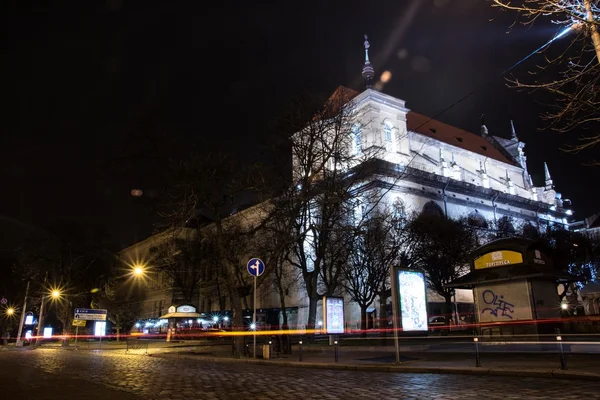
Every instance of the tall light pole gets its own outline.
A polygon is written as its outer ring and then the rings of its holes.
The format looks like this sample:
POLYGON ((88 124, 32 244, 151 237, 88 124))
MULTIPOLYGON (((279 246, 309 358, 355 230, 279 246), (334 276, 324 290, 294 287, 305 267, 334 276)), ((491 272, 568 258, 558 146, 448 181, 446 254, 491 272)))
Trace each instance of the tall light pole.
MULTIPOLYGON (((36 339, 35 344, 38 345, 39 343, 39 339, 42 334, 43 322, 43 314, 46 297, 46 295, 42 295, 39 318, 38 319, 38 325, 36 339)), ((50 293, 50 297, 54 299, 56 299, 60 298, 61 294, 61 292, 57 289, 53 289, 50 293)))
POLYGON ((21 347, 23 346, 23 342, 21 339, 23 325, 26 312, 27 300, 30 283, 30 281, 27 282, 27 283, 25 295, 24 302, 21 314, 17 337, 16 345, 17 347, 21 347))

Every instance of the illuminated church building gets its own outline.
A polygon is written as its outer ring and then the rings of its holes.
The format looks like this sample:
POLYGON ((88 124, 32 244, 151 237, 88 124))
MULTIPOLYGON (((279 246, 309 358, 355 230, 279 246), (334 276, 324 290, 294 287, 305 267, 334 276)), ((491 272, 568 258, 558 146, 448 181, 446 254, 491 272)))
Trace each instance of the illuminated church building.
MULTIPOLYGON (((362 72, 367 87, 362 93, 341 87, 337 89, 350 99, 360 119, 361 130, 354 132, 353 142, 360 146, 359 151, 367 151, 371 148, 383 149, 376 157, 395 165, 396 170, 403 171, 399 179, 393 181, 393 188, 385 194, 385 201, 389 204, 400 201, 406 212, 428 212, 455 218, 467 217, 469 222, 479 226, 492 228, 499 220, 512 221, 516 231, 526 223, 539 230, 546 224, 560 224, 567 227, 567 219, 572 213, 569 200, 563 200, 561 194, 555 190, 548 167, 544 163, 545 181, 543 186, 535 186, 528 171, 524 150, 525 144, 518 139, 512 120, 507 138, 491 135, 482 121, 480 135, 474 134, 411 111, 405 106, 405 101, 380 92, 374 89, 374 70, 368 58, 369 43, 365 39, 365 62, 362 72)), ((441 314, 443 298, 429 290, 430 315, 441 314)), ((473 303, 472 290, 457 289, 455 302, 467 305, 473 303)), ((359 323, 360 318, 358 308, 348 301, 349 314, 346 319, 359 323)), ((373 312, 379 306, 376 300, 369 311, 373 312)))
MULTIPOLYGON (((388 204, 401 202, 406 213, 419 212, 435 213, 453 218, 468 217, 471 222, 483 227, 492 226, 503 218, 511 218, 517 228, 528 223, 539 230, 548 223, 567 225, 567 219, 571 214, 570 201, 561 199, 561 194, 555 190, 548 167, 544 165, 545 181, 543 186, 535 186, 528 171, 523 142, 519 141, 513 125, 507 121, 506 138, 492 135, 482 121, 480 134, 474 134, 438 121, 409 110, 404 101, 374 89, 375 73, 368 57, 368 43, 365 39, 365 62, 362 72, 366 88, 360 92, 340 86, 335 93, 348 99, 361 120, 361 130, 352 132, 355 151, 367 151, 376 147, 378 156, 384 164, 393 166, 392 170, 403 171, 399 179, 394 179, 392 188, 385 193, 384 201, 388 204)), ((289 321, 290 325, 305 325, 308 318, 308 301, 305 290, 301 287, 289 294, 286 302, 292 311, 289 321)), ((357 329, 360 324, 360 309, 346 297, 345 318, 350 329, 357 329)), ((262 310, 277 310, 280 301, 273 292, 261 294, 259 290, 257 307, 262 310)), ((471 309, 473 302, 472 291, 457 289, 455 301, 458 311, 471 309)), ((440 315, 444 298, 428 291, 429 315, 440 315)), ((368 324, 370 329, 379 315, 379 304, 377 299, 368 311, 368 324)), ((213 305, 208 310, 200 300, 198 306, 204 312, 217 311, 218 301, 209 302, 213 305)), ((145 245, 143 241, 123 251, 122 256, 145 245)), ((168 306, 174 299, 163 295, 162 305, 168 306)), ((322 308, 318 305, 318 320, 322 308)))

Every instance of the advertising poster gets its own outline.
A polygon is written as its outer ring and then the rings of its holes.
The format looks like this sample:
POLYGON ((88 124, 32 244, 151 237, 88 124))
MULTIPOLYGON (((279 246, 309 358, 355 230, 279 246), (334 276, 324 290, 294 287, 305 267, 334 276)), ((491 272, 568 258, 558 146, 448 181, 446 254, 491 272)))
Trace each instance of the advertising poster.
POLYGON ((419 271, 400 270, 398 273, 398 287, 400 299, 400 304, 402 327, 402 331, 427 331, 428 327, 428 321, 425 282, 424 274, 419 271))
POLYGON ((325 328, 327 334, 344 334, 344 302, 343 298, 339 297, 325 297, 324 300, 325 328))
POLYGON ((105 336, 106 326, 106 322, 104 321, 96 321, 95 323, 94 332, 95 336, 101 336, 99 337, 105 336))

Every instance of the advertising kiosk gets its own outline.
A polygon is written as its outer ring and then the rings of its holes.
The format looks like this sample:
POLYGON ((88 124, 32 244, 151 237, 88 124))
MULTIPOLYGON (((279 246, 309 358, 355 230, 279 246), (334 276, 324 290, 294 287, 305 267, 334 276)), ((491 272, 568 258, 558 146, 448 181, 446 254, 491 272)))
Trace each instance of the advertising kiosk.
POLYGON ((473 251, 469 273, 447 285, 448 287, 473 289, 475 305, 476 319, 480 333, 485 336, 525 335, 532 338, 537 335, 553 333, 562 311, 557 288, 557 284, 584 280, 583 279, 556 268, 550 256, 551 250, 542 243, 522 238, 506 238, 491 242, 473 251))

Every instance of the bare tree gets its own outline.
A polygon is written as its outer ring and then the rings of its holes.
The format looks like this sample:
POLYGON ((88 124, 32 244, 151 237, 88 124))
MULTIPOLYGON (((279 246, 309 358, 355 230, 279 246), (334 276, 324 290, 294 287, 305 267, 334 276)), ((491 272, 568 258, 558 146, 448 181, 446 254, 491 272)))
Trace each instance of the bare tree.
MULTIPOLYGON (((343 268, 343 285, 352 300, 359 305, 361 312, 361 335, 366 337, 367 321, 367 309, 381 293, 381 289, 386 283, 390 275, 390 268, 399 258, 403 240, 404 216, 402 210, 395 210, 393 205, 381 211, 378 210, 363 220, 356 228, 354 239, 350 242, 351 246, 349 259, 343 268)), ((385 299, 381 307, 385 308, 385 299)))
POLYGON ((279 234, 286 237, 287 251, 281 252, 286 262, 299 271, 309 300, 308 327, 315 327, 317 303, 324 295, 335 295, 340 288, 342 269, 348 257, 347 244, 352 232, 347 223, 349 217, 354 212, 355 200, 360 197, 365 179, 365 170, 376 152, 363 149, 361 131, 365 124, 360 118, 350 98, 350 94, 341 88, 325 103, 312 96, 296 102, 291 107, 292 111, 283 124, 291 131, 292 173, 292 185, 274 200, 275 207, 271 217, 281 219, 273 227, 283 229, 279 234))
MULTIPOLYGON (((240 221, 233 223, 229 217, 236 212, 241 202, 251 194, 263 188, 260 176, 247 166, 237 164, 234 159, 222 154, 209 154, 205 155, 193 155, 188 159, 173 166, 173 184, 168 190, 165 197, 168 200, 164 206, 166 211, 161 214, 166 223, 162 228, 170 229, 176 232, 184 232, 197 240, 210 236, 212 269, 223 281, 233 311, 232 324, 235 329, 244 329, 242 301, 243 292, 239 278, 240 259, 232 260, 231 249, 235 247, 232 242, 237 239, 241 242, 245 233, 238 230, 240 221)), ((234 336, 234 352, 239 355, 244 353, 244 336, 234 336)), ((252 225, 255 221, 243 221, 244 230, 249 233, 255 229, 252 225)))
POLYGON ((545 46, 543 50, 545 54, 545 63, 533 72, 535 79, 529 82, 517 79, 510 79, 508 84, 519 89, 548 92, 554 100, 554 105, 543 116, 551 128, 559 132, 568 132, 576 129, 585 131, 577 144, 567 147, 568 151, 578 152, 600 144, 600 9, 598 0, 492 0, 495 7, 518 13, 517 20, 526 25, 531 25, 540 19, 550 18, 552 22, 564 28, 554 39, 568 35, 571 42, 554 54, 553 49, 560 46, 545 46))
POLYGON ((409 223, 405 262, 407 267, 420 269, 424 271, 428 288, 443 297, 445 301, 445 315, 451 315, 452 305, 452 298, 454 294, 454 289, 445 286, 455 280, 468 271, 470 253, 476 248, 477 239, 474 230, 464 221, 450 219, 444 216, 421 214, 414 217, 409 223))
POLYGON ((158 267, 159 272, 165 273, 173 284, 174 288, 178 291, 177 295, 182 297, 178 300, 191 304, 197 304, 202 283, 207 284, 207 269, 212 265, 208 262, 212 250, 211 245, 205 236, 205 232, 188 229, 170 229, 164 233, 164 239, 156 246, 150 249, 155 263, 158 267))

